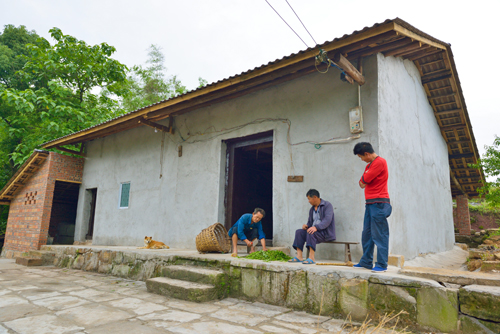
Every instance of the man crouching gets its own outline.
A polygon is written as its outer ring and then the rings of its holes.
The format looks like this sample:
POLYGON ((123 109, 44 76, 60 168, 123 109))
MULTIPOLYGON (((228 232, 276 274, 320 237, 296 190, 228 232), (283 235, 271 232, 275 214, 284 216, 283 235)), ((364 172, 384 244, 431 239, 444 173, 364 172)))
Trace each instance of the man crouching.
POLYGON ((304 264, 315 264, 315 253, 317 244, 327 241, 333 241, 336 239, 335 232, 335 225, 333 207, 331 203, 320 198, 320 194, 316 189, 311 189, 307 192, 306 196, 311 206, 307 223, 303 225, 301 229, 296 230, 295 239, 292 247, 297 251, 297 256, 288 262, 301 262, 304 264), (305 243, 310 252, 309 258, 304 261, 303 256, 303 249, 305 243))
POLYGON ((233 247, 233 251, 232 256, 235 257, 237 256, 237 243, 239 239, 245 242, 247 246, 251 247, 251 253, 255 252, 255 245, 257 242, 257 238, 260 239, 263 248, 263 252, 267 250, 265 243, 265 235, 263 231, 262 226, 261 220, 265 215, 265 211, 260 208, 255 208, 253 213, 243 214, 239 220, 234 224, 228 232, 228 236, 232 238, 233 247))

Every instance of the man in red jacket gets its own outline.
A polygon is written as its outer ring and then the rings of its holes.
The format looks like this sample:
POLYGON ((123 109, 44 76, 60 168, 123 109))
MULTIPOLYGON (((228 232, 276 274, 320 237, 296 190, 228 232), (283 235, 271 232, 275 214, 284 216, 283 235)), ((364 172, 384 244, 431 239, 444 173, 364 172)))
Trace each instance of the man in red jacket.
POLYGON ((387 185, 388 177, 388 170, 386 160, 376 154, 371 144, 366 142, 360 142, 354 146, 354 154, 361 158, 361 160, 368 164, 359 182, 360 188, 364 189, 366 204, 362 237, 363 255, 358 264, 354 265, 355 268, 363 268, 370 269, 374 272, 383 272, 387 271, 389 236, 389 228, 387 220, 392 211, 387 185), (377 245, 377 262, 373 268, 373 259, 374 245, 377 245))

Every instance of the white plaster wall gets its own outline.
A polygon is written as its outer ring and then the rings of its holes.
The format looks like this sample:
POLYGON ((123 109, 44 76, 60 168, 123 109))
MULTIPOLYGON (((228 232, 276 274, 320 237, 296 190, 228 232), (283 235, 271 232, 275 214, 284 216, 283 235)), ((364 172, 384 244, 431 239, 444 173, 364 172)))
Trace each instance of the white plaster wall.
MULTIPOLYGON (((338 240, 360 241, 364 208, 363 191, 356 185, 365 165, 351 152, 356 141, 341 144, 324 145, 320 150, 309 144, 292 146, 296 175, 304 175, 304 183, 289 183, 285 180, 290 173, 289 149, 286 141, 287 125, 282 122, 268 122, 247 126, 237 131, 210 139, 213 135, 194 135, 216 129, 230 128, 261 118, 288 118, 292 121, 291 132, 292 142, 323 141, 336 137, 349 137, 348 110, 357 105, 357 86, 339 81, 339 71, 332 69, 326 74, 316 73, 239 98, 194 111, 176 118, 177 129, 174 136, 166 134, 163 158, 163 176, 160 180, 160 151, 162 134, 147 127, 136 128, 87 143, 87 151, 77 217, 77 229, 76 240, 83 240, 87 231, 89 206, 85 199, 85 189, 98 187, 93 245, 141 245, 145 234, 174 247, 195 248, 195 236, 205 227, 222 220, 225 150, 222 140, 239 137, 274 129, 273 178, 274 245, 291 246, 296 229, 306 222, 309 208, 305 195, 309 188, 319 189, 322 198, 332 202, 335 211, 337 235, 338 240), (118 209, 120 182, 131 181, 130 207, 126 209, 118 209), (182 143, 183 151, 182 157, 177 156, 177 143, 181 142, 179 131, 185 139, 190 134, 194 136, 182 143), (202 142, 191 143, 195 140, 207 140, 202 142)), ((373 142, 378 148, 377 56, 364 59, 364 69, 367 82, 362 89, 362 99, 365 131, 360 140, 373 142)), ((321 245, 317 257, 343 259, 343 246, 321 245)), ((361 247, 357 246, 353 252, 356 260, 361 254, 361 247)))
POLYGON ((409 260, 420 253, 439 252, 451 249, 454 243, 454 236, 448 155, 447 148, 421 82, 419 72, 413 62, 379 54, 378 61, 379 148, 378 153, 387 160, 389 171, 389 191, 394 212, 389 219, 390 229, 390 252, 394 254, 403 254, 409 260))

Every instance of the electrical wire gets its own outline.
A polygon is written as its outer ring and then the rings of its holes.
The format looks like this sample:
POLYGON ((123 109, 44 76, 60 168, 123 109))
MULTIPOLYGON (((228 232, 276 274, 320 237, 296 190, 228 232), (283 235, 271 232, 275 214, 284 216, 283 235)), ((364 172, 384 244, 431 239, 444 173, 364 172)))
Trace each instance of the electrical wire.
POLYGON ((295 31, 274 8, 267 0, 265 0, 267 3, 276 13, 283 21, 296 35, 306 46, 308 49, 309 47, 308 45, 295 31))
POLYGON ((305 30, 306 30, 314 42, 316 46, 317 44, 318 46, 318 44, 313 37, 304 24, 301 20, 300 18, 295 11, 288 1, 289 0, 285 0, 296 16, 303 26, 305 30))

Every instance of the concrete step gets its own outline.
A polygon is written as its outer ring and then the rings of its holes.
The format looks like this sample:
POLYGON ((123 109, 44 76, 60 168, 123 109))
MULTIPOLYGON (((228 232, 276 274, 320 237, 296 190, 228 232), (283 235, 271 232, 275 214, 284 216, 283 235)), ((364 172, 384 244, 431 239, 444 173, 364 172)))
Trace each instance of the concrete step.
POLYGON ((199 283, 206 284, 211 284, 215 285, 220 284, 226 280, 226 276, 222 270, 211 269, 199 267, 192 266, 178 265, 171 265, 173 266, 164 267, 161 272, 163 276, 175 279, 199 283))
POLYGON ((27 257, 17 257, 16 260, 16 264, 19 264, 25 266, 42 266, 43 262, 42 259, 27 257))
POLYGON ((163 277, 158 277, 146 280, 147 290, 150 292, 178 299, 199 302, 205 302, 217 299, 220 297, 217 289, 214 285, 191 282, 163 277))
POLYGON ((471 272, 446 269, 430 268, 406 266, 401 271, 400 269, 399 274, 429 279, 445 283, 457 284, 463 286, 470 285, 500 286, 500 276, 482 272, 471 272))
POLYGON ((41 259, 43 264, 41 265, 52 265, 54 264, 55 256, 55 252, 39 250, 30 250, 28 253, 28 257, 34 258, 41 259))

